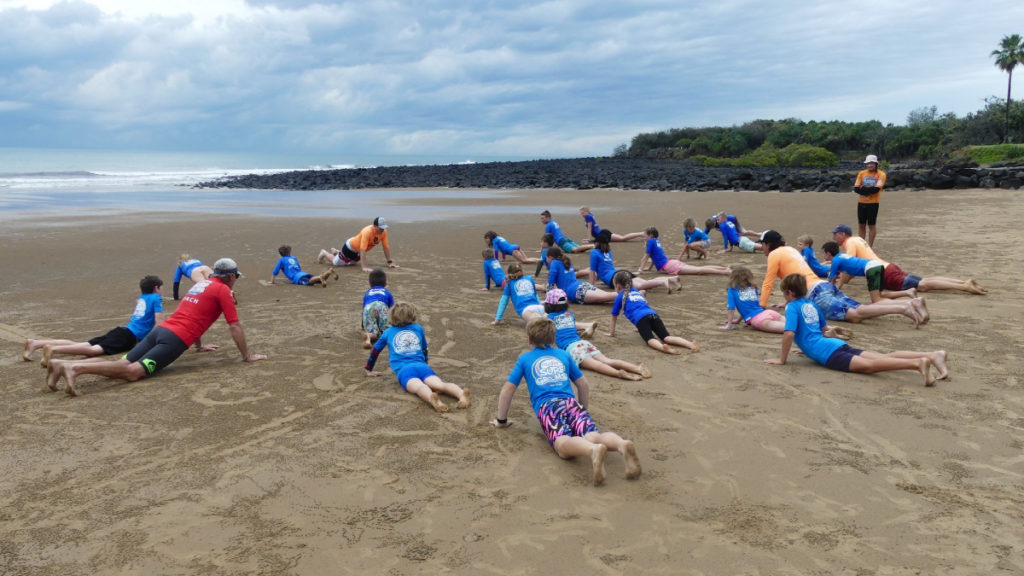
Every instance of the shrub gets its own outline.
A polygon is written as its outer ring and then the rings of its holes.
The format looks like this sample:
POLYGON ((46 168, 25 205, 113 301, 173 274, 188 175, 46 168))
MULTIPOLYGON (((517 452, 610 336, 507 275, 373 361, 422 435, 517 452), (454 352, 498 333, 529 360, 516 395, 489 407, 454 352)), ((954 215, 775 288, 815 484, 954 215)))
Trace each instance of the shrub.
POLYGON ((954 153, 954 157, 968 160, 976 163, 980 165, 990 164, 1003 161, 1020 160, 1024 160, 1024 144, 997 144, 999 145, 979 146, 968 146, 959 150, 954 153))

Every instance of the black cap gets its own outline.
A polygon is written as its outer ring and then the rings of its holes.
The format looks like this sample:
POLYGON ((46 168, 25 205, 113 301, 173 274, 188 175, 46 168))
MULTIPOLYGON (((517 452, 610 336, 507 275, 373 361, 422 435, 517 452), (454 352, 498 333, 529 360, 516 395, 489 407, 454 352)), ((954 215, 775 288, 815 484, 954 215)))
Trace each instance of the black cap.
POLYGON ((776 231, 772 230, 767 230, 762 233, 761 238, 761 242, 768 244, 778 244, 782 242, 783 238, 781 234, 776 231))

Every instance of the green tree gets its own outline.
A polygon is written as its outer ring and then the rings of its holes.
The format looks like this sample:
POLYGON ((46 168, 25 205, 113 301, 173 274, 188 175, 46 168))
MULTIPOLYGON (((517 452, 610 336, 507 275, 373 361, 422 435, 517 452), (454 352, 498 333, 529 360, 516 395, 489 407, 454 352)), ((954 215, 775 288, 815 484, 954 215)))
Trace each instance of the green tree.
POLYGON ((1005 116, 1005 129, 1003 139, 1004 143, 1008 141, 1009 133, 1009 119, 1013 69, 1019 64, 1024 64, 1024 41, 1019 34, 1013 34, 1003 38, 1000 44, 1000 49, 992 51, 991 56, 995 58, 995 65, 1002 70, 1008 73, 1008 85, 1005 116))

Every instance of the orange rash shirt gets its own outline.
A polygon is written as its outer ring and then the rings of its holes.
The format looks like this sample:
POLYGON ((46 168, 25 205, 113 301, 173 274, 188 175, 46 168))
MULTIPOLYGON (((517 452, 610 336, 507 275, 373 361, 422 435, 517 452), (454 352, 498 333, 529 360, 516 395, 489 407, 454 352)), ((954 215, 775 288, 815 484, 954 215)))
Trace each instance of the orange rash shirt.
POLYGON ((864 239, 858 236, 851 236, 846 239, 842 246, 844 253, 855 257, 870 260, 877 260, 883 263, 883 265, 888 265, 888 262, 880 258, 874 253, 872 249, 864 239))
POLYGON ((371 224, 361 230, 359 234, 349 239, 347 243, 354 252, 366 252, 375 247, 379 242, 383 248, 389 250, 388 237, 386 229, 381 230, 379 234, 375 232, 375 227, 371 224))
POLYGON ((761 307, 767 307, 774 285, 776 278, 784 278, 791 274, 800 274, 806 278, 808 293, 817 284, 823 281, 815 274, 799 252, 795 248, 788 246, 780 246, 767 255, 767 270, 761 291, 760 302, 761 307))
MULTIPOLYGON (((868 170, 862 170, 857 175, 854 185, 854 187, 876 187, 883 189, 886 183, 886 173, 881 170, 870 171, 868 170)), ((879 192, 866 196, 859 196, 858 203, 880 203, 881 189, 879 192)))

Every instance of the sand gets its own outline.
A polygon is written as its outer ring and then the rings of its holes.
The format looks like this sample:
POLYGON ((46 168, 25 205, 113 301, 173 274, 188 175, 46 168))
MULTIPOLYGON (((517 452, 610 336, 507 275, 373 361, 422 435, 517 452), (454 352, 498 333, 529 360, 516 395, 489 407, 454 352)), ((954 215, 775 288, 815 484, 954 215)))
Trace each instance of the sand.
MULTIPOLYGON (((441 222, 393 222, 391 291, 419 306, 431 348, 431 363, 445 379, 472 388, 472 406, 442 415, 401 389, 389 371, 384 378, 364 377, 358 315, 367 278, 359 269, 340 269, 341 280, 326 289, 263 285, 285 241, 311 272, 318 248, 338 245, 364 225, 363 221, 147 214, 0 227, 3 289, 0 305, 0 572, 7 574, 789 574, 1019 574, 1024 572, 1024 399, 1020 384, 1023 298, 1016 276, 1024 206, 1019 192, 999 190, 886 192, 876 252, 913 273, 975 278, 992 290, 987 297, 938 292, 926 294, 933 321, 916 331, 907 318, 885 317, 854 326, 854 345, 880 351, 946 349, 952 378, 926 389, 913 371, 861 376, 830 371, 798 356, 780 368, 761 362, 779 353, 779 337, 750 330, 723 332, 726 281, 721 277, 684 277, 682 294, 650 296, 672 332, 700 343, 701 352, 667 357, 645 347, 630 325, 620 322, 617 338, 606 337, 609 306, 575 307, 578 319, 601 322, 594 343, 609 356, 644 362, 655 376, 633 383, 588 373, 597 424, 634 441, 644 474, 626 481, 621 455, 608 453, 605 486, 592 487, 590 461, 561 461, 547 446, 523 388, 513 400, 511 429, 492 429, 498 391, 527 341, 519 318, 491 327, 499 293, 482 291, 481 248, 488 228, 532 248, 542 231, 537 215, 510 210, 548 207, 570 236, 583 236, 578 205, 589 204, 601 224, 622 233, 657 225, 669 253, 680 250, 682 216, 704 218, 720 208, 737 214, 749 229, 773 227, 790 239, 811 232, 821 246, 832 226, 855 219, 854 195, 822 193, 678 193, 602 191, 526 191, 494 200, 511 214, 441 222), (267 361, 244 365, 221 320, 204 339, 223 346, 217 353, 188 353, 157 377, 131 384, 83 376, 78 399, 45 390, 43 368, 20 359, 24 337, 89 338, 127 321, 141 275, 160 274, 170 298, 171 272, 182 250, 211 263, 222 255, 235 258, 247 275, 237 286, 240 314, 253 351, 270 355, 267 361)), ((763 254, 713 255, 711 263, 748 265, 762 278, 763 254)), ((642 254, 642 241, 612 245, 618 264, 635 268, 642 254)), ((847 292, 867 301, 862 279, 847 292)), ((369 261, 384 263, 378 248, 369 261)))

